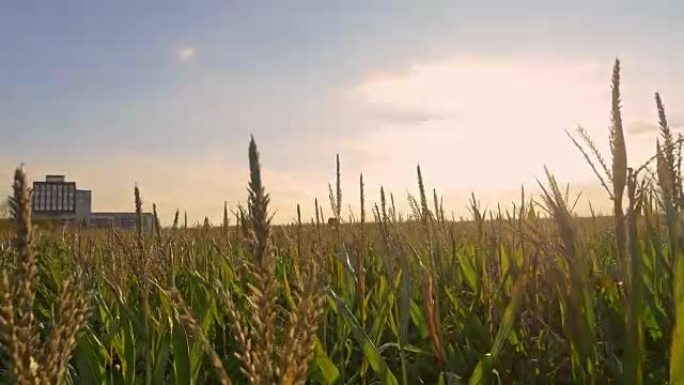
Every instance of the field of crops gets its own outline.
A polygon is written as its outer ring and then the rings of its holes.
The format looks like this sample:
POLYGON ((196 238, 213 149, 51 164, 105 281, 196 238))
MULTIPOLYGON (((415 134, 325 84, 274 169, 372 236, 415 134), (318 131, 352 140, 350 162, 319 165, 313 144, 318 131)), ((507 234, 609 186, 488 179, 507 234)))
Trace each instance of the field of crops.
MULTIPOLYGON (((473 196, 470 221, 456 222, 448 218, 438 196, 425 188, 418 168, 418 193, 409 199, 411 213, 398 213, 392 194, 364 192, 363 185, 342 190, 338 160, 337 181, 328 198, 334 219, 322 218, 322 203, 316 201, 316 218, 300 218, 289 226, 271 226, 268 194, 262 182, 257 146, 252 139, 249 148, 250 181, 247 204, 234 210, 225 209, 223 225, 189 228, 178 212, 172 226, 152 231, 86 230, 73 226, 50 230, 32 225, 28 182, 22 169, 17 169, 10 201, 13 226, 0 234, 0 343, 0 383, 35 384, 516 384, 684 384, 684 239, 682 231, 681 140, 671 134, 660 98, 656 95, 661 135, 653 161, 643 166, 628 164, 620 115, 619 66, 616 62, 612 87, 611 153, 606 162, 582 131, 573 136, 614 203, 614 216, 579 218, 572 213, 573 202, 549 172, 540 185, 543 193, 533 199, 522 194, 514 210, 484 211, 473 196), (360 200, 361 211, 349 216, 341 212, 343 202, 360 200)), ((136 209, 142 212, 142 199, 136 187, 134 197, 136 209)))

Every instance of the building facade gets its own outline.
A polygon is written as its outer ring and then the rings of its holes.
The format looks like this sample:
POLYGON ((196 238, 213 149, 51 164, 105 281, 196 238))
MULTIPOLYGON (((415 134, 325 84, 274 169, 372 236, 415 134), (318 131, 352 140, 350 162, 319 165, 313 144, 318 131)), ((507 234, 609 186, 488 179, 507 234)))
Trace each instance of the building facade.
MULTIPOLYGON (((100 212, 96 213, 91 213, 89 220, 89 226, 96 228, 110 228, 110 227, 131 229, 136 227, 137 219, 137 214, 134 212, 100 212)), ((142 225, 143 229, 152 230, 154 227, 154 216, 150 213, 142 213, 142 225)))
POLYGON ((66 182, 64 176, 48 175, 44 182, 34 182, 33 187, 33 213, 37 216, 53 218, 67 218, 75 216, 76 210, 76 186, 75 182, 66 182))
MULTIPOLYGON (((113 227, 131 229, 135 228, 137 223, 137 214, 133 212, 92 212, 92 190, 77 190, 76 182, 66 181, 65 175, 47 175, 44 181, 37 181, 33 183, 33 193, 32 210, 34 219, 61 222, 71 222, 83 224, 87 227, 102 228, 109 228, 113 227)), ((154 216, 150 213, 142 213, 142 225, 144 229, 151 231, 154 227, 154 216)))

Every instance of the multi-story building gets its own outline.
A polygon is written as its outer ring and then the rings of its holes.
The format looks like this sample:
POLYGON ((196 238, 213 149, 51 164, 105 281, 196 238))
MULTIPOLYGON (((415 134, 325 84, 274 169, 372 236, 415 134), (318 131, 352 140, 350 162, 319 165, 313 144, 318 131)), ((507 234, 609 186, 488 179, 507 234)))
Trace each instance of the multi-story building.
MULTIPOLYGON (((137 221, 137 216, 135 212, 92 212, 92 192, 88 190, 78 190, 75 182, 66 181, 64 175, 47 175, 44 181, 37 181, 33 183, 33 215, 34 219, 64 222, 74 222, 83 224, 87 227, 108 227, 135 228, 137 221)), ((154 229, 154 219, 152 213, 142 213, 143 229, 154 229)))
POLYGON ((33 212, 37 215, 58 218, 75 216, 76 208, 76 187, 75 182, 66 182, 64 176, 48 175, 44 182, 34 182, 33 187, 33 212))

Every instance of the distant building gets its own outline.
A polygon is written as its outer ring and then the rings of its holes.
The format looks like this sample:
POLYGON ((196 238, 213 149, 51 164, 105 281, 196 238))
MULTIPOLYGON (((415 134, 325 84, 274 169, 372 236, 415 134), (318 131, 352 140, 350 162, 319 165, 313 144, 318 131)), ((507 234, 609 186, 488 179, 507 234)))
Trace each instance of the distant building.
MULTIPOLYGON (((130 229, 135 228, 137 221, 137 216, 135 212, 92 212, 92 192, 88 190, 78 190, 75 182, 67 182, 64 175, 47 175, 44 181, 37 181, 33 183, 33 215, 34 219, 64 222, 73 222, 85 224, 86 227, 105 228, 113 227, 130 229)), ((144 229, 151 230, 154 226, 154 219, 152 213, 142 213, 142 224, 144 229)))
POLYGON ((38 216, 42 216, 56 219, 74 217, 76 216, 76 186, 75 182, 66 182, 64 176, 47 175, 44 182, 34 182, 33 187, 33 212, 38 216))
MULTIPOLYGON (((110 227, 125 228, 136 228, 137 216, 135 212, 99 212, 97 213, 92 213, 90 217, 90 227, 106 228, 110 227)), ((143 228, 150 230, 154 228, 154 219, 152 213, 143 213, 142 217, 143 223, 143 228)))

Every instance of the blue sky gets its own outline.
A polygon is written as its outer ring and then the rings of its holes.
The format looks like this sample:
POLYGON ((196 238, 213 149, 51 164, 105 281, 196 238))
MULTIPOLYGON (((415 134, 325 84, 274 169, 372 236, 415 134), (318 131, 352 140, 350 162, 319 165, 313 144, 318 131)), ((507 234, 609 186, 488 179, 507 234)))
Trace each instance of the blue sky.
POLYGON ((35 179, 47 172, 64 172, 83 187, 93 189, 96 209, 128 209, 132 185, 138 181, 149 201, 157 201, 167 215, 177 207, 188 208, 191 218, 218 218, 224 199, 233 204, 244 198, 247 140, 254 133, 263 153, 267 179, 282 220, 289 220, 295 202, 327 197, 327 183, 333 179, 335 153, 341 153, 349 192, 358 190, 353 183, 363 170, 372 190, 385 183, 402 196, 414 185, 413 168, 420 161, 428 177, 457 212, 466 205, 461 198, 475 190, 492 201, 505 199, 523 183, 532 187, 546 163, 562 177, 593 192, 592 177, 563 133, 582 123, 604 143, 608 119, 607 93, 610 68, 616 55, 623 60, 626 122, 633 128, 630 144, 637 159, 653 149, 652 92, 662 90, 674 126, 684 122, 677 108, 684 100, 682 53, 684 49, 684 5, 671 1, 573 1, 479 1, 384 1, 307 2, 259 1, 3 1, 0 5, 0 177, 9 183, 12 167, 23 161, 35 179), (534 114, 533 102, 550 114, 534 114))

